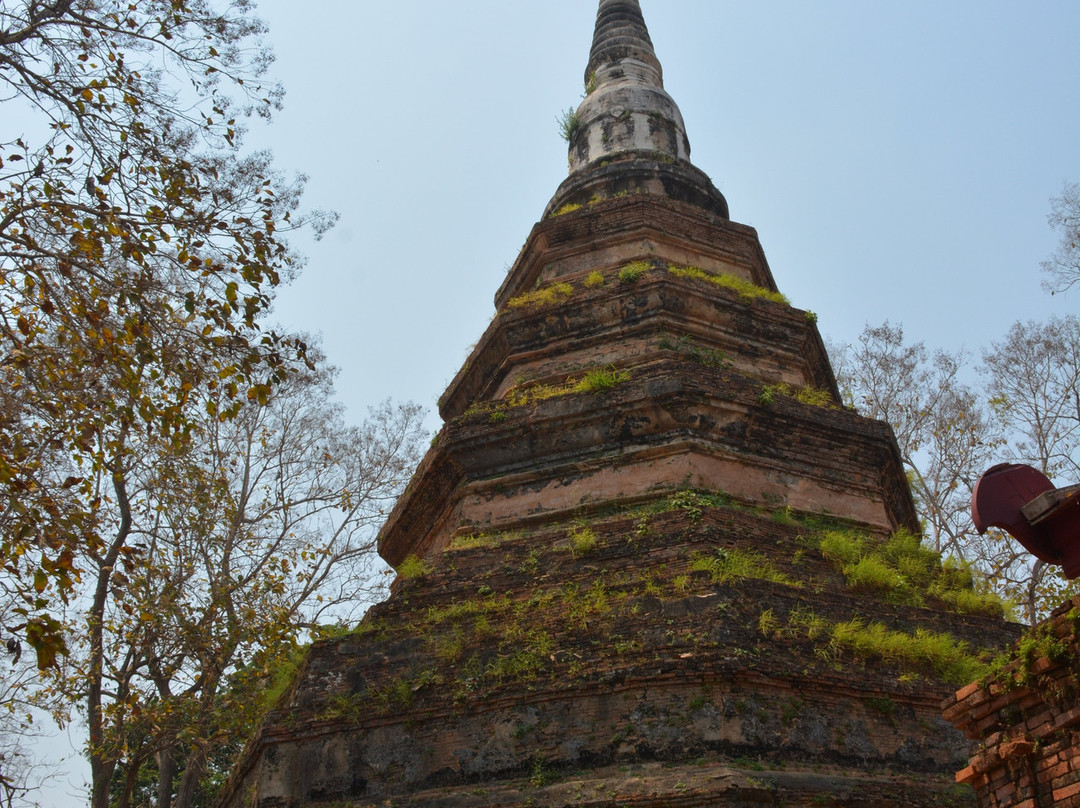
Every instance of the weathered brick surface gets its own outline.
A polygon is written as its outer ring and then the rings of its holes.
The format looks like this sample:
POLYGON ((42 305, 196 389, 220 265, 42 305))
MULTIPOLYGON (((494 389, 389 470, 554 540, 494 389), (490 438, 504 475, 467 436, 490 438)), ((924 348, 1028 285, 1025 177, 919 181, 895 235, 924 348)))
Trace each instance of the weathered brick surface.
MULTIPOLYGON (((539 222, 496 296, 497 314, 439 404, 446 424, 378 537, 380 554, 401 571, 388 600, 372 609, 356 632, 314 644, 295 682, 246 750, 223 793, 227 808, 523 807, 688 808, 752 806, 918 808, 973 805, 974 791, 952 777, 970 759, 970 743, 941 717, 940 701, 970 674, 976 653, 993 654, 1017 636, 999 617, 953 613, 930 593, 855 591, 815 538, 827 529, 860 531, 873 544, 899 528, 919 529, 892 430, 842 407, 814 316, 762 295, 777 288, 754 229, 728 220, 724 198, 678 149, 618 148, 570 176, 549 205, 580 204, 581 208, 539 222), (566 381, 609 368, 618 382, 579 391, 566 381), (949 651, 910 652, 924 632, 934 632, 949 651), (872 644, 870 626, 908 642, 872 644), (710 277, 671 273, 668 266, 693 266, 710 277), (558 283, 546 300, 522 296, 558 283), (637 277, 620 277, 630 261, 638 265, 637 277)), ((668 131, 635 105, 627 119, 585 122, 590 133, 610 124, 636 145, 668 131)), ((601 0, 601 19, 640 18, 636 2, 601 0)), ((1007 794, 1011 781, 990 783, 980 758, 963 780, 1007 794)), ((1051 778, 1062 801, 1071 800, 1071 768, 1051 778)), ((639 73, 640 63, 607 66, 624 83, 639 73)), ((1016 738, 1006 767, 1025 763, 1024 739, 1016 738)), ((1031 716, 1048 725, 1057 719, 1033 704, 1031 716)), ((970 690, 972 704, 1006 695, 970 690)), ((636 87, 631 101, 658 97, 636 87)))
POLYGON ((638 367, 629 381, 601 396, 586 393, 566 395, 503 411, 495 423, 486 410, 448 423, 379 536, 380 553, 395 566, 409 556, 443 548, 455 532, 514 530, 526 523, 580 513, 605 503, 639 497, 643 491, 690 486, 707 490, 721 490, 749 500, 841 514, 885 532, 898 527, 917 529, 915 514, 892 435, 885 426, 845 410, 806 405, 780 395, 768 407, 759 403, 763 383, 728 369, 705 367, 669 356, 667 362, 638 367))
POLYGON ((949 785, 968 754, 968 744, 940 718, 938 706, 950 685, 876 660, 855 657, 791 626, 808 615, 830 624, 857 617, 905 631, 948 630, 974 647, 993 647, 1002 640, 1002 624, 994 618, 945 614, 934 608, 901 607, 871 598, 853 598, 840 573, 799 537, 807 528, 734 503, 729 508, 693 507, 648 516, 616 514, 591 520, 597 543, 588 553, 576 554, 568 541, 573 522, 501 539, 493 546, 444 550, 429 575, 401 582, 393 598, 372 610, 358 634, 315 644, 292 693, 271 717, 233 785, 233 806, 418 805, 840 805, 921 806, 965 804, 964 787, 949 785), (697 554, 763 550, 790 583, 750 580, 719 583, 687 567, 697 554), (453 604, 470 605, 457 617, 442 617, 453 604), (766 610, 778 621, 772 629, 761 629, 766 610))
MULTIPOLYGON (((548 280, 569 280, 575 291, 558 305, 502 311, 442 401, 447 422, 379 536, 380 554, 396 566, 415 554, 429 565, 420 578, 396 580, 389 600, 373 608, 356 634, 315 644, 292 691, 248 748, 225 793, 228 808, 415 806, 875 806, 905 808, 971 804, 973 791, 952 777, 968 760, 970 744, 941 718, 939 704, 953 687, 938 670, 853 652, 830 640, 832 627, 853 619, 913 635, 921 630, 945 634, 991 654, 1016 636, 999 618, 951 613, 930 595, 918 606, 854 591, 807 538, 824 524, 861 531, 877 540, 919 524, 889 427, 842 409, 817 328, 804 312, 667 272, 665 260, 725 270, 772 288, 772 279, 752 230, 664 199, 627 198, 603 202, 538 226, 499 300, 548 280), (589 369, 613 367, 630 377, 604 392, 568 392, 515 405, 507 402, 530 385, 559 385, 589 369), (726 554, 754 558, 771 569, 715 580, 694 561, 726 554), (634 284, 618 281, 618 262, 648 256, 656 261, 634 284), (816 387, 827 406, 812 405, 766 386, 816 387), (594 534, 585 547, 575 545, 574 534, 586 528, 594 534), (593 270, 604 273, 603 285, 583 283, 593 270)), ((1001 789, 975 767, 970 784, 1001 789)), ((1005 697, 973 689, 972 700, 1005 697)))
POLYGON ((1066 808, 1080 804, 1080 596, 1056 610, 1049 621, 1035 630, 1034 639, 1052 637, 1060 641, 1058 645, 1040 645, 1030 639, 1020 642, 1014 661, 999 674, 961 689, 944 704, 944 716, 970 738, 979 742, 979 750, 971 759, 971 765, 957 773, 957 781, 971 783, 977 792, 980 808, 1019 808, 1023 806, 1066 808), (1054 657, 1038 655, 1049 647, 1054 657))
POLYGON ((774 291, 776 285, 754 228, 717 216, 694 205, 670 199, 658 194, 641 194, 600 201, 572 214, 546 219, 535 225, 522 251, 496 296, 496 308, 501 310, 509 299, 532 288, 538 283, 607 267, 615 268, 634 259, 659 258, 682 264, 692 264, 710 271, 731 271, 774 291))
POLYGON ((660 344, 666 340, 670 345, 691 337, 698 346, 723 352, 732 368, 765 382, 785 381, 797 386, 809 385, 835 391, 832 373, 815 327, 802 310, 766 301, 743 299, 736 293, 693 278, 678 278, 666 270, 668 259, 655 258, 655 269, 631 285, 617 280, 619 265, 604 268, 608 275, 604 287, 585 287, 584 278, 598 267, 593 263, 567 279, 576 289, 559 306, 500 310, 442 399, 440 413, 448 420, 460 415, 474 401, 501 396, 509 384, 561 381, 576 370, 613 364, 623 367, 642 363, 661 355, 660 344))

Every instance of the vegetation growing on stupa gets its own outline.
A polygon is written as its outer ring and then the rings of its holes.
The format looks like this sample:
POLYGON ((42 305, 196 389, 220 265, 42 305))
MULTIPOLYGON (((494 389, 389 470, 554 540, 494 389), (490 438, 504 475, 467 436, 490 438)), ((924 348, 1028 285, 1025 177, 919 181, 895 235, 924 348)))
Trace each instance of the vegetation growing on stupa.
POLYGON ((596 368, 586 371, 580 378, 570 377, 563 384, 555 385, 527 383, 511 388, 502 399, 476 402, 467 409, 462 417, 467 419, 486 413, 490 421, 494 423, 506 419, 507 410, 538 403, 552 398, 581 393, 596 394, 608 391, 625 382, 629 381, 631 377, 629 372, 612 366, 607 368, 596 368))
POLYGON ((771 406, 776 400, 778 396, 782 396, 792 398, 804 404, 829 408, 839 408, 831 393, 811 386, 793 387, 786 383, 778 383, 763 386, 757 401, 764 406, 771 406))
POLYGON ((1013 610, 997 594, 985 588, 977 589, 975 573, 970 567, 952 559, 942 560, 941 556, 923 545, 919 537, 900 529, 881 544, 853 531, 829 530, 811 537, 810 541, 844 576, 849 586, 859 592, 881 597, 890 602, 924 607, 929 598, 939 601, 955 612, 1003 616, 1013 610))
POLYGON ((678 266, 672 263, 668 269, 674 275, 685 278, 691 278, 707 282, 736 292, 742 297, 750 299, 762 299, 781 304, 789 304, 788 299, 781 293, 772 291, 739 277, 730 274, 708 272, 700 268, 692 266, 678 266))
POLYGON ((991 655, 947 633, 914 625, 909 629, 865 616, 859 604, 867 597, 889 609, 919 609, 930 604, 962 614, 1000 615, 1007 606, 979 589, 972 573, 923 547, 916 536, 901 530, 887 537, 872 536, 827 516, 747 505, 726 494, 682 489, 640 504, 583 514, 569 524, 532 531, 459 535, 438 558, 409 573, 410 582, 466 562, 476 554, 497 553, 514 567, 501 572, 497 566, 450 602, 418 607, 407 620, 369 617, 356 631, 391 641, 420 636, 431 653, 423 669, 399 672, 389 683, 330 702, 321 716, 326 720, 359 720, 369 710, 385 712, 410 706, 428 687, 451 689, 458 704, 507 687, 571 686, 609 655, 628 661, 650 653, 658 639, 638 616, 656 608, 682 610, 700 600, 715 617, 675 631, 664 643, 686 648, 685 655, 720 642, 709 621, 747 621, 761 647, 740 650, 752 658, 766 653, 771 643, 789 644, 792 658, 823 669, 881 665, 902 683, 931 678, 959 685, 985 674, 991 655), (758 534, 775 535, 769 557, 745 543, 745 529, 727 533, 732 519, 748 520, 758 534), (659 534, 680 536, 659 561, 649 561, 650 537, 659 534), (605 647, 591 646, 592 664, 565 643, 598 636, 609 637, 605 647), (850 591, 846 611, 821 596, 831 590, 850 591), (523 589, 502 584, 523 574, 530 583, 523 589), (733 593, 753 590, 755 597, 741 603, 733 593), (627 556, 637 560, 629 565, 616 560, 627 556))
POLYGON ((559 282, 523 294, 510 299, 507 303, 507 307, 511 309, 534 309, 554 305, 564 301, 573 294, 573 288, 569 283, 559 282))

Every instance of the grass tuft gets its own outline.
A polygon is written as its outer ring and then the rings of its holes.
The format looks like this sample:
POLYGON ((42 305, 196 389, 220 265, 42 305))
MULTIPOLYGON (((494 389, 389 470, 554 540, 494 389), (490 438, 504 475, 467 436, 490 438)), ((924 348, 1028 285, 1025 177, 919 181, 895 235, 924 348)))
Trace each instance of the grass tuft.
POLYGON ((597 538, 595 533, 590 527, 575 527, 568 535, 570 540, 571 552, 575 558, 587 555, 593 551, 597 543, 597 538))
POLYGON ((866 624, 858 619, 833 625, 829 645, 836 650, 845 650, 864 658, 876 659, 917 672, 928 673, 951 683, 960 685, 980 679, 990 669, 969 652, 969 646, 946 633, 937 633, 919 629, 913 634, 889 629, 881 623, 866 624))
POLYGON ((415 555, 411 555, 404 560, 396 569, 398 576, 404 580, 409 580, 419 578, 428 574, 433 570, 430 562, 415 555))
POLYGON ((762 299, 772 302, 788 305, 789 301, 782 293, 775 292, 733 275, 725 273, 711 273, 694 266, 686 266, 682 267, 672 264, 668 266, 670 272, 678 277, 687 277, 705 281, 736 292, 740 296, 747 299, 762 299))
POLYGON ((758 629, 760 633, 767 637, 772 637, 776 635, 781 626, 779 619, 774 614, 771 608, 762 612, 759 617, 758 624, 758 629))
MULTIPOLYGON (((1016 644, 992 660, 990 668, 997 682, 1009 690, 1019 687, 1038 687, 1040 678, 1032 671, 1033 663, 1042 658, 1058 664, 1064 663, 1068 666, 1070 643, 1069 638, 1056 635, 1054 622, 1048 621, 1028 629, 1016 644)), ((1069 676, 1050 687, 1040 688, 1054 699, 1054 690, 1075 704, 1075 694, 1080 688, 1080 672, 1074 668, 1069 676)), ((1074 608, 1066 616, 1073 623, 1073 637, 1080 635, 1080 609, 1074 608)))
POLYGON ((650 263, 643 261, 636 261, 623 266, 619 271, 618 278, 621 283, 630 284, 634 284, 647 272, 653 267, 650 263))
POLYGON ((569 143, 580 129, 582 125, 582 122, 573 106, 563 111, 557 119, 559 127, 559 132, 563 139, 569 143))
POLYGON ((558 217, 570 213, 574 212, 583 208, 583 205, 578 203, 566 203, 550 214, 550 218, 558 217))
POLYGON ((536 309, 563 302, 573 294, 573 288, 569 283, 558 282, 545 287, 528 292, 510 299, 507 303, 507 307, 511 309, 536 309))
POLYGON ((758 398, 759 405, 771 406, 778 396, 786 396, 807 405, 829 408, 839 408, 832 395, 827 391, 810 386, 795 388, 785 382, 764 386, 758 398))
POLYGON ((580 379, 569 378, 563 385, 529 384, 525 386, 511 388, 506 394, 505 399, 497 404, 490 402, 475 402, 462 416, 466 418, 487 413, 489 421, 503 421, 506 417, 505 408, 514 408, 537 403, 549 399, 576 393, 603 393, 632 378, 628 372, 612 367, 608 369, 596 369, 588 372, 580 379))
POLYGON ((513 534, 505 533, 495 533, 493 534, 481 533, 458 536, 453 538, 448 545, 448 549, 456 549, 493 548, 498 546, 507 539, 514 537, 513 534))
POLYGON ((1013 608, 979 582, 969 567, 950 559, 943 562, 940 555, 923 545, 919 537, 905 530, 898 530, 882 543, 876 543, 868 536, 845 530, 831 530, 823 532, 812 540, 825 558, 843 574, 848 585, 855 590, 872 594, 889 602, 924 607, 927 597, 935 599, 954 612, 966 614, 982 614, 999 617, 1011 614, 1013 608))
POLYGON ((576 393, 585 392, 595 394, 605 392, 630 379, 630 374, 612 367, 608 369, 596 369, 587 372, 581 380, 573 384, 571 391, 576 393))
POLYGON ((277 707, 294 682, 300 668, 306 659, 310 646, 293 645, 278 661, 277 665, 272 668, 272 674, 261 695, 262 702, 268 710, 277 707))
POLYGON ((604 285, 605 281, 603 274, 595 269, 585 278, 584 285, 588 288, 595 288, 604 285))
POLYGON ((847 565, 842 570, 849 586, 857 591, 869 592, 880 595, 886 594, 891 591, 902 589, 905 585, 904 578, 877 555, 868 555, 859 559, 856 563, 847 565))
POLYGON ((865 538, 851 531, 826 531, 821 536, 819 542, 819 548, 823 556, 831 562, 840 567, 856 563, 864 554, 865 538))
POLYGON ((781 572, 764 556, 753 551, 721 548, 711 555, 698 553, 691 557, 689 568, 693 571, 706 571, 715 583, 722 583, 746 579, 765 580, 790 586, 802 586, 798 582, 781 572))

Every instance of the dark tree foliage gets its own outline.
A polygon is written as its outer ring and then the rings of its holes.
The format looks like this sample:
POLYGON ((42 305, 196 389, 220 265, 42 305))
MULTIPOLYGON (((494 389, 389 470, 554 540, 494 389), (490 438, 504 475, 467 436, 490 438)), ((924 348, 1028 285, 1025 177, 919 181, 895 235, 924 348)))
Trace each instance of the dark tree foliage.
POLYGON ((224 390, 223 413, 231 413, 247 396, 264 397, 301 347, 259 329, 274 287, 296 262, 280 234, 292 226, 301 183, 284 184, 266 154, 238 154, 238 113, 269 114, 281 98, 278 87, 258 83, 270 59, 259 43, 264 28, 243 0, 219 10, 205 0, 63 0, 0 5, 0 76, 5 114, 0 134, 0 479, 5 497, 0 508, 0 549, 8 574, 24 583, 21 631, 45 668, 64 650, 50 603, 67 596, 77 576, 73 561, 80 548, 110 556, 110 537, 127 524, 100 513, 106 497, 122 505, 124 466, 133 434, 154 434, 179 445, 189 438, 193 390, 224 390), (94 486, 102 472, 115 477, 116 485, 94 486))
POLYGON ((147 455, 184 455, 200 432, 206 417, 229 420, 250 403, 264 403, 304 357, 304 343, 265 331, 260 324, 277 286, 298 265, 282 234, 309 224, 319 231, 332 217, 296 215, 303 179, 284 181, 267 154, 239 151, 244 116, 268 116, 280 103, 281 89, 263 79, 272 57, 262 44, 264 29, 249 0, 5 0, 0 6, 0 313, 0 555, 5 593, 13 604, 2 628, 32 649, 41 670, 59 670, 69 649, 64 629, 68 613, 84 615, 79 665, 88 725, 95 808, 103 808, 116 758, 106 743, 106 706, 119 695, 105 692, 109 598, 126 582, 122 569, 140 559, 132 538, 147 455))

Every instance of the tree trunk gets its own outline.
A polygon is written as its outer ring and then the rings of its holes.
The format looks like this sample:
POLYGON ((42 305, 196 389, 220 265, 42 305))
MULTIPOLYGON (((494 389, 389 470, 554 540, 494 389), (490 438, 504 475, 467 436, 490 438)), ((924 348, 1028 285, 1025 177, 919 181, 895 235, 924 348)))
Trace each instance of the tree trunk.
POLYGON ((170 808, 173 796, 173 783, 176 771, 176 761, 172 746, 167 746, 157 753, 158 775, 158 785, 157 808, 170 808))
POLYGON ((115 808, 129 808, 131 802, 131 798, 138 780, 139 773, 145 760, 140 747, 140 751, 129 756, 126 768, 125 786, 123 791, 115 805, 115 808))
POLYGON ((104 761, 96 754, 91 751, 91 778, 92 782, 91 797, 91 808, 109 808, 109 787, 116 762, 104 761))
POLYGON ((206 765, 206 750, 199 746, 192 749, 186 761, 185 767, 172 808, 191 808, 197 795, 199 784, 206 765))
POLYGON ((87 619, 89 646, 87 695, 87 715, 91 772, 91 808, 109 808, 109 790, 116 766, 116 755, 104 756, 104 713, 103 702, 104 680, 104 615, 112 572, 132 527, 131 508, 124 479, 120 472, 113 472, 113 485, 121 518, 117 532, 105 556, 100 562, 93 601, 87 619))

